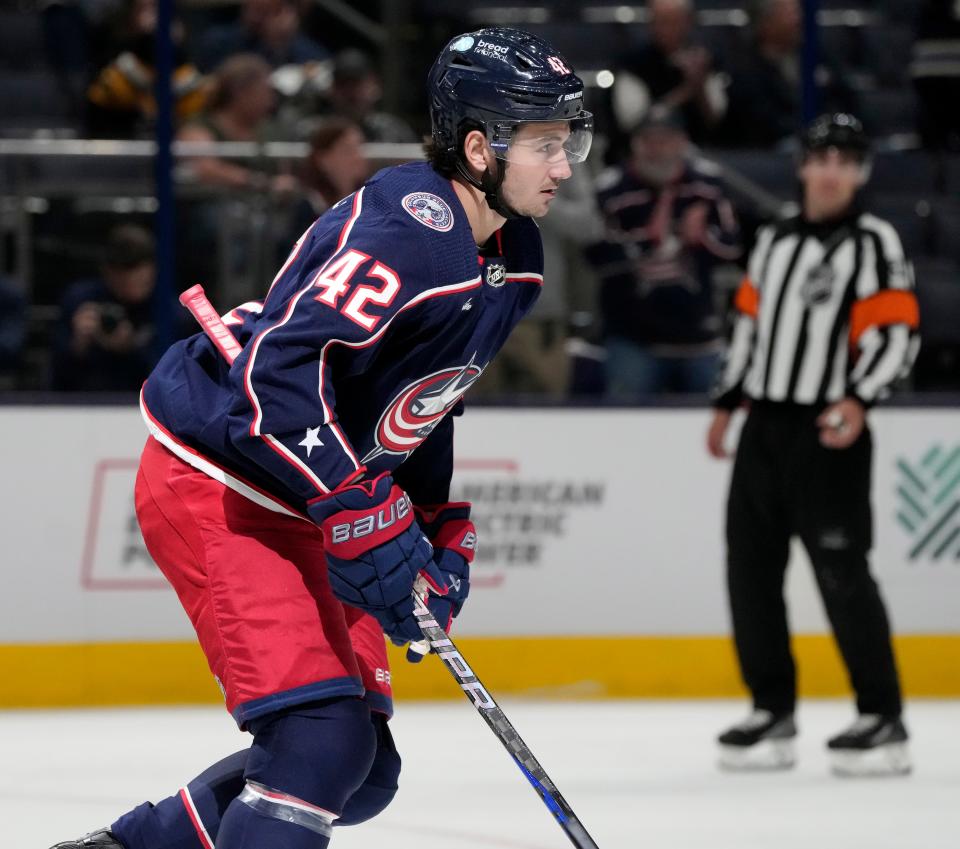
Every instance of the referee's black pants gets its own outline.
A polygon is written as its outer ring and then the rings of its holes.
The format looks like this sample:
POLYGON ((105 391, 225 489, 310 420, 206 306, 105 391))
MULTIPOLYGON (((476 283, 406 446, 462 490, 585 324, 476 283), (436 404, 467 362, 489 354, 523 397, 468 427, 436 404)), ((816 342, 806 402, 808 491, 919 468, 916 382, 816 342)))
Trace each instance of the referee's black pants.
POLYGON ((752 694, 755 708, 780 713, 793 712, 796 699, 796 671, 791 649, 783 590, 791 536, 798 535, 809 555, 823 602, 847 670, 860 713, 901 714, 901 697, 886 611, 877 585, 869 571, 867 556, 872 543, 871 486, 872 436, 867 428, 847 450, 823 448, 815 420, 822 409, 789 404, 754 403, 742 430, 733 470, 727 508, 728 588, 735 642, 743 678, 752 694))

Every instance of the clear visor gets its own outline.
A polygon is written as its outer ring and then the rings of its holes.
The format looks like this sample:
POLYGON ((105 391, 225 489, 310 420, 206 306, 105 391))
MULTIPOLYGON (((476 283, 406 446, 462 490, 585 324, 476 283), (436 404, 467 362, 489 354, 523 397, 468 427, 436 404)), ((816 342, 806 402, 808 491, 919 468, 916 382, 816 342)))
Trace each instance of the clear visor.
POLYGON ((497 158, 511 163, 533 165, 551 165, 584 161, 588 155, 593 141, 593 115, 588 112, 581 112, 576 118, 545 121, 531 121, 519 123, 499 123, 487 126, 487 137, 491 148, 497 158))

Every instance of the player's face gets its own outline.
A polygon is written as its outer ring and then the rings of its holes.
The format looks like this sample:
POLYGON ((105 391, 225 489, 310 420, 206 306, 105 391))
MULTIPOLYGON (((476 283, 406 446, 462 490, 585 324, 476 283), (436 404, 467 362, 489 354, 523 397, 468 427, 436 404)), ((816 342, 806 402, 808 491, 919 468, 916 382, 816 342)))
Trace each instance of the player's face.
POLYGON ((820 217, 830 217, 842 213, 853 201, 856 192, 863 182, 863 166, 858 157, 850 152, 830 148, 820 151, 813 151, 808 155, 800 169, 800 178, 804 186, 804 197, 808 212, 812 212, 820 217))
POLYGON ((571 133, 566 121, 523 124, 517 128, 510 146, 509 163, 500 163, 506 170, 502 191, 504 198, 512 209, 520 214, 537 218, 546 214, 561 182, 572 175, 564 144, 571 133))

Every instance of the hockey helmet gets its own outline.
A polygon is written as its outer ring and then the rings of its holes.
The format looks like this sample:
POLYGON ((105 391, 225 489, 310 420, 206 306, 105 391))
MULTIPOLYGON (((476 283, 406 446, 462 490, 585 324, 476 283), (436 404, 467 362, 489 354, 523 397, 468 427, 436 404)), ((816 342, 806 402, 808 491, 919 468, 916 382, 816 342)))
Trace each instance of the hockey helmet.
POLYGON ((801 144, 804 155, 814 151, 821 151, 831 148, 855 154, 862 162, 869 158, 870 142, 859 119, 848 113, 828 113, 818 116, 801 134, 801 144))
POLYGON ((570 133, 565 140, 552 146, 544 146, 543 155, 549 161, 565 158, 569 162, 583 161, 589 153, 593 135, 593 117, 583 106, 583 83, 549 43, 524 31, 493 26, 454 37, 441 52, 429 72, 428 85, 433 143, 438 152, 444 154, 465 178, 487 191, 488 197, 499 196, 499 187, 503 179, 503 168, 497 176, 485 174, 480 186, 463 164, 461 145, 468 132, 478 130, 484 132, 494 156, 509 163, 516 152, 511 146, 517 126, 533 122, 567 121, 570 133))

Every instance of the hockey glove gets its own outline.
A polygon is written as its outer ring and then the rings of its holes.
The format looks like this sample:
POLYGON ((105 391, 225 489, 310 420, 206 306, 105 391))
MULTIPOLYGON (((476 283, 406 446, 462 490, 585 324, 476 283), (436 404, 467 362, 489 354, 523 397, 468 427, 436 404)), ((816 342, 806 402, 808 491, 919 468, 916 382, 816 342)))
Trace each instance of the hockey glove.
POLYGON ((424 508, 415 506, 415 513, 422 529, 434 548, 434 560, 446 582, 449 591, 444 596, 431 596, 428 600, 428 606, 442 628, 449 631, 452 619, 459 615, 470 589, 469 573, 477 545, 476 529, 470 518, 471 505, 465 501, 424 508))
POLYGON ((395 642, 401 644, 422 639, 422 633, 413 614, 412 589, 418 575, 423 577, 433 594, 441 597, 447 593, 446 582, 433 560, 433 549, 416 522, 410 499, 385 472, 375 479, 343 487, 308 504, 308 511, 323 533, 329 580, 332 591, 340 601, 363 610, 377 619, 386 635, 395 642))
MULTIPOLYGON (((469 593, 470 585, 469 574, 477 543, 475 526, 469 519, 471 504, 464 502, 439 505, 427 508, 416 507, 415 512, 421 527, 434 546, 434 558, 449 591, 441 596, 430 594, 426 601, 429 609, 438 623, 448 633, 453 620, 460 612, 469 593)), ((411 662, 419 662, 428 649, 424 642, 407 650, 407 659, 411 662)))

